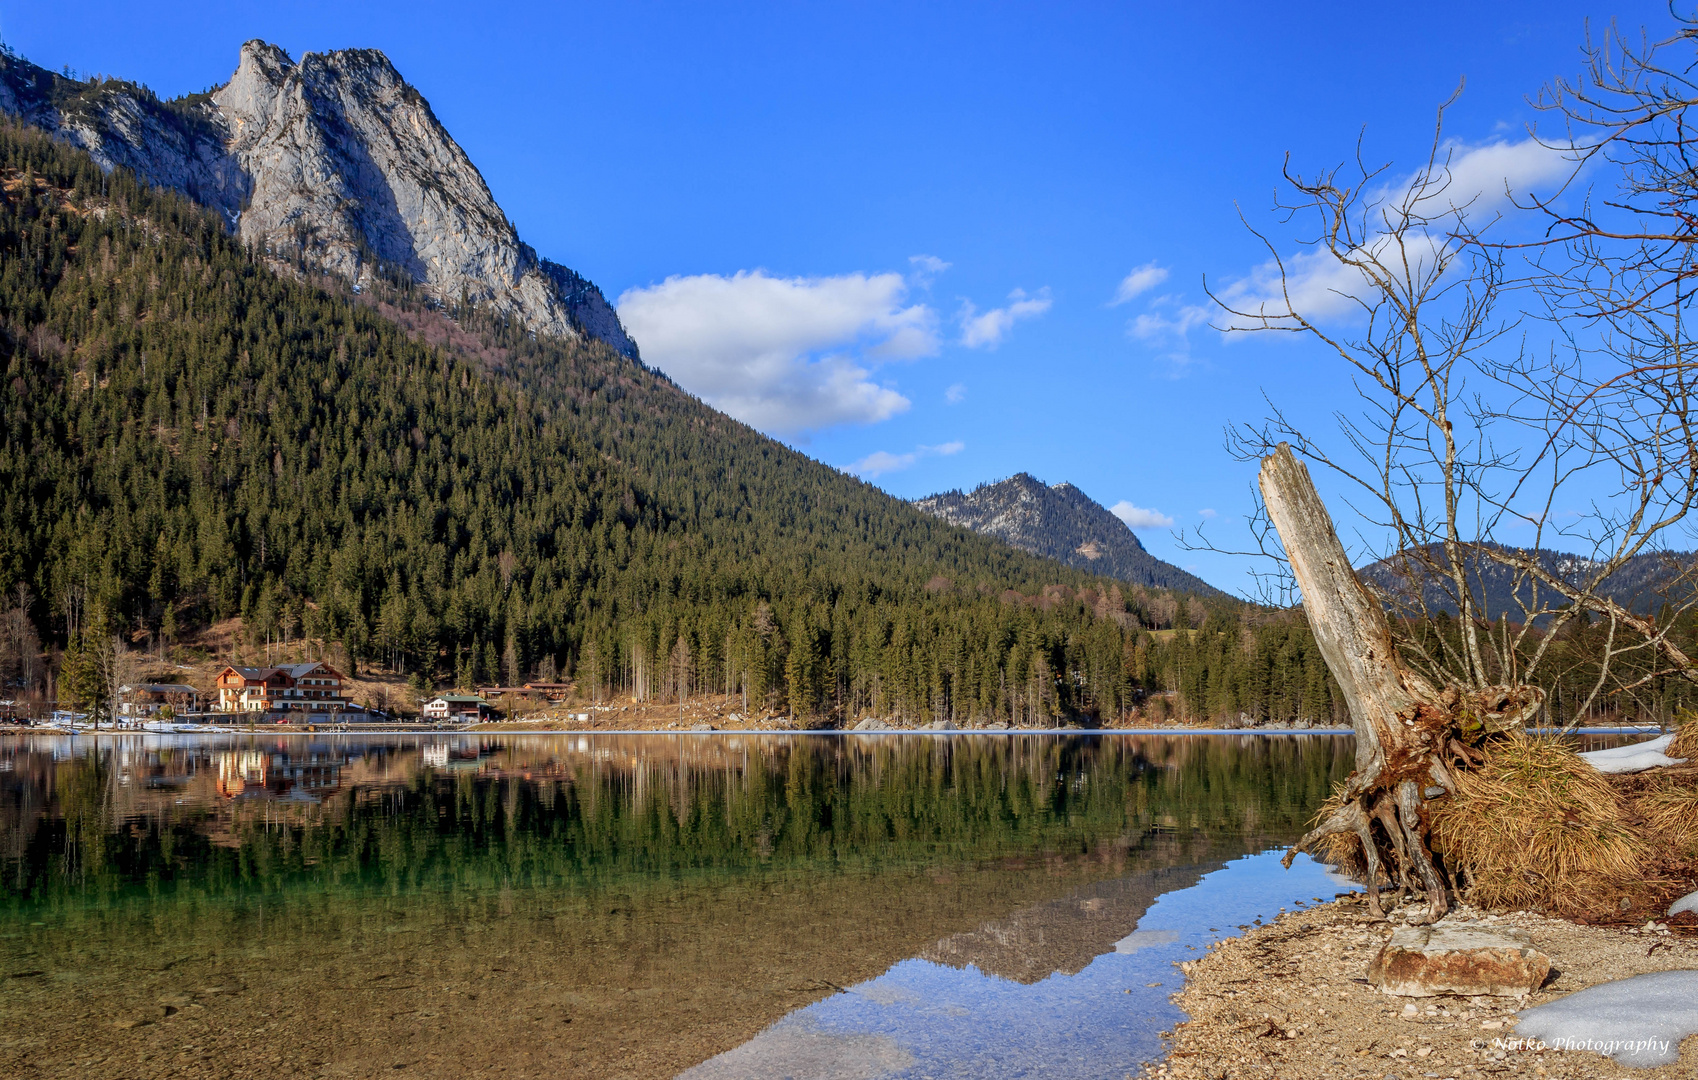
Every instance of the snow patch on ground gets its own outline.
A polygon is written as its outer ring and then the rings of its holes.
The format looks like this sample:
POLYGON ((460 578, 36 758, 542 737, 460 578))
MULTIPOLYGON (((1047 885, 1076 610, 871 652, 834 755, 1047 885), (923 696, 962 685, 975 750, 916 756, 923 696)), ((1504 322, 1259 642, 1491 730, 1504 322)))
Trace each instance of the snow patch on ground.
POLYGON ((1639 772, 1652 768, 1683 764, 1685 759, 1674 759, 1667 756, 1665 752, 1674 739, 1673 733, 1645 742, 1603 750, 1581 753, 1580 757, 1601 772, 1618 774, 1639 772))
POLYGON ((1678 1062, 1680 1042, 1688 1035, 1698 1034, 1698 971, 1679 970, 1642 975, 1601 984, 1519 1013, 1516 1036, 1537 1039, 1558 1050, 1589 1050, 1609 1056, 1619 1064, 1645 1069, 1678 1062))
POLYGON ((1669 917, 1685 912, 1691 912, 1698 913, 1698 890, 1677 900, 1672 904, 1667 913, 1669 917))

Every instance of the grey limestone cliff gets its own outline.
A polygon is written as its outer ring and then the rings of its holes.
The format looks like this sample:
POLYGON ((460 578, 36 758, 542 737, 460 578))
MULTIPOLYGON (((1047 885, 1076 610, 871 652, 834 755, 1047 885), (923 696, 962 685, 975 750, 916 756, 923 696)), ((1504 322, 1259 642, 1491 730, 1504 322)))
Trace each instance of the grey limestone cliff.
POLYGON ((970 493, 951 491, 915 500, 916 507, 953 524, 995 537, 1015 547, 1090 572, 1141 585, 1205 595, 1220 595, 1218 591, 1198 578, 1149 554, 1124 522, 1068 482, 1048 486, 1025 472, 1005 480, 980 486, 970 493))
POLYGON ((382 262, 401 268, 447 303, 468 301, 521 321, 536 333, 599 338, 633 359, 638 351, 598 287, 570 269, 538 257, 503 214, 478 170, 434 115, 428 103, 376 49, 305 54, 297 64, 277 46, 250 40, 230 81, 209 93, 163 102, 144 88, 121 80, 80 81, 52 73, 13 56, 0 56, 0 109, 86 150, 105 168, 127 167, 149 183, 178 190, 217 211, 242 239, 267 250, 300 252, 325 269, 359 283, 382 262))

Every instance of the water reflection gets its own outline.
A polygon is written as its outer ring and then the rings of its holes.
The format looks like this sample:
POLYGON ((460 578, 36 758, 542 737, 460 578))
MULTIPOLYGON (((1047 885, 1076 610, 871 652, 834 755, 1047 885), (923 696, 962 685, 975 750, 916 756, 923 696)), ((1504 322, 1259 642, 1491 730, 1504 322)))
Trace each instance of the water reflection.
MULTIPOLYGON (((1149 1054, 1171 990, 1121 984, 1191 942, 1145 924, 1167 896, 1241 865, 1233 860, 1290 840, 1349 764, 1349 740, 1332 736, 822 737, 805 736, 235 737, 22 738, 0 743, 0 966, 0 1006, 20 1034, 0 1047, 0 1075, 223 1075, 246 1068, 266 1074, 393 1075, 396 1066, 430 1075, 669 1076, 698 1065, 710 1072, 777 1031, 792 1049, 897 1075, 949 1057, 1006 1075, 1008 1032, 1070 1016, 1067 1031, 1117 1015, 1116 1060, 1149 1054)), ((1285 874, 1259 885, 1263 899, 1287 896, 1301 878, 1285 874)), ((1021 1061, 1034 1068, 1070 1050, 1053 1042, 1021 1061)))
MULTIPOLYGON (((1084 1080, 1131 1075, 1161 1052, 1160 1032, 1184 1018, 1168 999, 1183 983, 1174 967, 1242 923, 1270 916, 1305 893, 1331 895, 1343 883, 1303 856, 1289 873, 1279 866, 1277 852, 1243 858, 1202 875, 1190 869, 1137 876, 1127 894, 1142 895, 1168 887, 1154 905, 1089 907, 1102 896, 1102 885, 1087 890, 1073 905, 1102 915, 1102 925, 1135 930, 1073 971, 1057 970, 1035 979, 1027 968, 1011 976, 970 963, 940 963, 930 956, 899 962, 882 975, 787 1016, 746 1043, 684 1073, 681 1080, 756 1080, 794 1078, 887 1080, 1041 1076, 1049 1080, 1084 1080)), ((1066 902, 1049 902, 1016 916, 1015 927, 1067 911, 1066 902)), ((995 937, 999 926, 981 927, 980 937, 995 937)), ((1027 924, 1014 933, 1029 937, 1034 928, 1027 924)), ((1062 927, 1076 920, 1063 914, 1062 927)))

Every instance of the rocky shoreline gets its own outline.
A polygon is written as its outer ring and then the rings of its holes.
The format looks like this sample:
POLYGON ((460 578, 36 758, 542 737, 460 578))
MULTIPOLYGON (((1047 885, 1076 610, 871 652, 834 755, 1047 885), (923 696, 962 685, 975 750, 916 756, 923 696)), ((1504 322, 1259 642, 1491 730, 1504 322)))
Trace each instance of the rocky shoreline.
POLYGON ((1634 1078, 1669 1080, 1698 1076, 1698 1036, 1684 1040, 1679 1063, 1652 1069, 1629 1069, 1592 1051, 1560 1049, 1516 1036, 1516 1012, 1604 982, 1652 972, 1698 968, 1698 928, 1657 922, 1637 927, 1588 926, 1527 912, 1492 915, 1464 908, 1451 917, 1526 931, 1552 962, 1552 974, 1540 990, 1525 998, 1452 996, 1408 998, 1383 994, 1368 984, 1366 969, 1403 918, 1395 911, 1392 923, 1371 919, 1355 895, 1291 912, 1216 945, 1205 957, 1180 965, 1188 980, 1174 1000, 1190 1018, 1173 1029, 1168 1057, 1145 1068, 1144 1077, 1198 1080, 1281 1077, 1296 1080, 1401 1080, 1519 1075, 1580 1080, 1634 1078))

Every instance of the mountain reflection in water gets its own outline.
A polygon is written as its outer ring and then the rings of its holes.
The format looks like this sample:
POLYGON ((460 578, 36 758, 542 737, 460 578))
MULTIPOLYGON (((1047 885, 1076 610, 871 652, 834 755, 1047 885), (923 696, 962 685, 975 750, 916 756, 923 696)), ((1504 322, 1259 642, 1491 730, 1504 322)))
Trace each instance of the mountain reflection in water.
MULTIPOLYGON (((1122 949, 1169 895, 1247 872, 1241 858, 1290 841, 1351 763, 1350 739, 1336 736, 780 736, 723 734, 598 736, 22 737, 0 741, 0 985, 0 1075, 106 1077, 267 1075, 632 1076, 764 1074, 826 1077, 852 1057, 866 1076, 904 1076, 941 1054, 987 1076, 1048 1065, 997 1046, 1020 1021, 1118 1026, 1125 1035, 1085 1056, 1147 1058, 1173 1014, 1164 989, 1127 986, 1126 972, 1170 968, 1193 938, 1156 936, 1122 949), (775 1034, 810 1050, 799 1059, 760 1057, 775 1034), (911 994, 960 1004, 919 1007, 911 994)), ((1261 877, 1242 902, 1274 902, 1328 885, 1312 867, 1261 877)))

